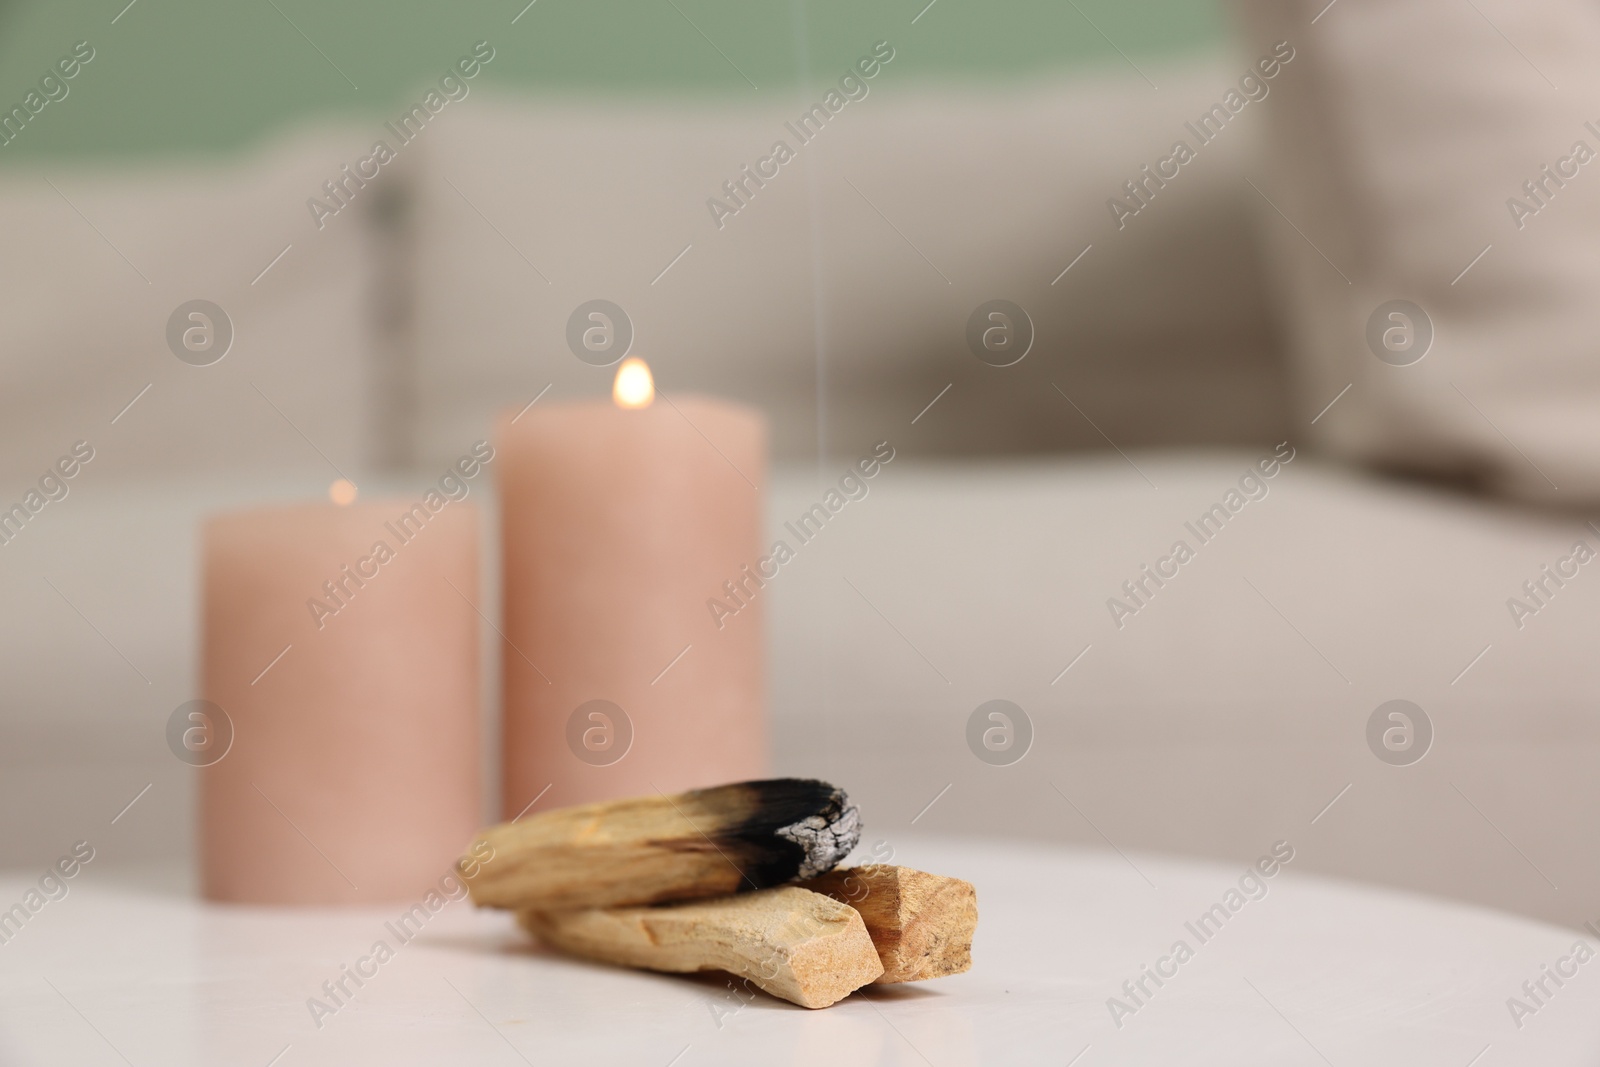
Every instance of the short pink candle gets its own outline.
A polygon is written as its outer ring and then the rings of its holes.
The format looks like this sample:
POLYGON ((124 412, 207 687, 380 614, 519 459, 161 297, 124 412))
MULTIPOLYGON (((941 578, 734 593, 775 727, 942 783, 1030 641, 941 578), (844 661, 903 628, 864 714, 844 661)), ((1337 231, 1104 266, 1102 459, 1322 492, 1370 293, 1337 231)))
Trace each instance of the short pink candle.
POLYGON ((666 792, 764 776, 768 769, 760 590, 750 582, 738 612, 715 614, 708 604, 760 557, 766 429, 760 414, 736 405, 702 398, 658 397, 648 406, 628 411, 611 401, 538 405, 500 421, 496 434, 504 552, 504 812, 510 819, 541 795, 540 809, 618 796, 666 792))
POLYGON ((338 506, 320 503, 215 516, 205 526, 202 695, 224 710, 234 732, 229 750, 201 771, 200 816, 203 892, 212 900, 274 904, 320 904, 415 900, 436 886, 480 823, 478 613, 478 522, 473 505, 435 490, 430 495, 338 506))

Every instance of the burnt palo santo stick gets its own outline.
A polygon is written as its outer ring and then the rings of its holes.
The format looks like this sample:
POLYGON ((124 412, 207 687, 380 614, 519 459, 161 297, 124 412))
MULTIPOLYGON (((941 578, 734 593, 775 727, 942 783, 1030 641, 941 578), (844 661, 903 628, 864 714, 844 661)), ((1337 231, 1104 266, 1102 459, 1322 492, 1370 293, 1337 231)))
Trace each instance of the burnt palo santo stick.
POLYGON ((884 968, 858 911, 822 894, 791 885, 720 898, 667 905, 557 912, 521 911, 518 921, 544 944, 564 952, 608 963, 674 973, 721 970, 743 978, 771 994, 807 1008, 828 1007, 879 976, 884 968))
POLYGON ((978 919, 975 888, 966 881, 903 867, 884 865, 871 865, 835 870, 800 884, 851 906, 860 913, 885 970, 874 982, 884 984, 925 980, 964 972, 971 967, 971 943, 978 919))
POLYGON ((551 811, 481 831, 468 856, 492 855, 486 862, 465 859, 458 865, 476 905, 554 911, 649 904, 732 894, 774 886, 827 872, 843 859, 860 839, 859 813, 841 789, 817 780, 777 779, 732 784, 684 793, 604 802, 551 811))

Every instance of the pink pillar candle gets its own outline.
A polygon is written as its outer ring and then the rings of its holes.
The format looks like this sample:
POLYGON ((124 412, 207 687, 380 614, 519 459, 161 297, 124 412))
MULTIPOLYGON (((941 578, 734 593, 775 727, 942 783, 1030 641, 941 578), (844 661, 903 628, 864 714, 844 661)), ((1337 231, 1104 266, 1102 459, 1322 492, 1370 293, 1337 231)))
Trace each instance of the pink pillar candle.
POLYGON ((232 727, 231 748, 201 771, 200 819, 203 891, 212 900, 272 904, 332 904, 420 899, 448 871, 480 822, 477 516, 473 505, 434 491, 417 499, 271 508, 213 517, 205 527, 202 694, 222 709, 232 727))
POLYGON ((539 405, 499 423, 496 436, 503 528, 504 636, 503 648, 504 738, 503 806, 508 819, 551 786, 540 808, 759 778, 768 772, 760 591, 755 589, 736 613, 715 615, 708 604, 760 557, 766 429, 762 416, 746 408, 702 398, 677 397, 630 411, 608 401, 539 405))

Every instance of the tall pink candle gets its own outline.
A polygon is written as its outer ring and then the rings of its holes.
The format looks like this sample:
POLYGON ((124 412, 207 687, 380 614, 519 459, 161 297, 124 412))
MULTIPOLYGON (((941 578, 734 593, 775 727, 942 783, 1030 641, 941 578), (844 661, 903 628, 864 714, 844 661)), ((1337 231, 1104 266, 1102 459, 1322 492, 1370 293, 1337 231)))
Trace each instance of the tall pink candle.
POLYGON ((549 787, 540 808, 760 777, 768 773, 760 592, 753 582, 737 613, 716 616, 707 604, 760 558, 766 429, 761 415, 740 406, 702 398, 672 397, 632 411, 608 401, 538 405, 496 427, 504 554, 504 812, 512 818, 549 787))
POLYGON ((448 871, 480 822, 479 709, 478 523, 474 506, 436 490, 425 496, 335 506, 316 504, 249 511, 212 518, 205 526, 203 696, 225 711, 234 735, 225 755, 201 771, 200 818, 203 892, 213 900, 277 904, 314 904, 417 900, 448 871))

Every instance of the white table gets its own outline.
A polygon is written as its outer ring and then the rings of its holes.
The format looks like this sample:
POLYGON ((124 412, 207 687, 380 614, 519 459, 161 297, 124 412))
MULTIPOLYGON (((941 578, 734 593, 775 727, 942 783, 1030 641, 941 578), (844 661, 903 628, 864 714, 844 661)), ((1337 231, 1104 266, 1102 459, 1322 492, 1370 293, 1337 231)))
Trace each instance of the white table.
MULTIPOLYGON (((966 877, 978 886, 981 918, 971 973, 931 983, 878 989, 815 1012, 760 996, 741 1007, 720 976, 670 977, 619 970, 553 957, 527 945, 506 916, 452 903, 435 915, 334 1014, 315 1026, 306 1000, 390 933, 402 907, 340 911, 288 911, 205 906, 159 880, 90 866, 0 949, 0 1064, 144 1065, 495 1064, 765 1065, 980 1064, 1404 1065, 1410 1067, 1600 1064, 1600 960, 1589 961, 1517 1028, 1505 1002, 1582 939, 1595 937, 1482 910, 1299 875, 1290 864, 1203 945, 1186 927, 1235 885, 1245 866, 1007 844, 910 839, 896 842, 896 862, 966 877), (1117 1028, 1106 1002, 1182 938, 1195 953, 1117 1028)), ((0 909, 20 899, 35 876, 0 878, 0 909)))

